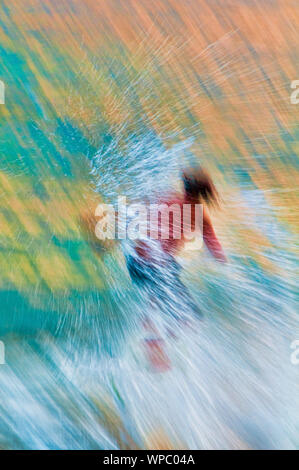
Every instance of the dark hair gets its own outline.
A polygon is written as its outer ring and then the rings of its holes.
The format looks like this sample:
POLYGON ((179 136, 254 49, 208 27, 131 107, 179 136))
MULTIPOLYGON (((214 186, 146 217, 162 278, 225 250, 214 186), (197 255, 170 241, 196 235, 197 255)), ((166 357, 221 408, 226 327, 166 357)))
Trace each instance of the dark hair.
POLYGON ((195 169, 189 169, 184 171, 182 175, 184 187, 185 191, 188 196, 194 197, 198 197, 204 200, 207 204, 214 204, 218 205, 219 201, 219 196, 215 186, 210 176, 205 170, 201 169, 193 170, 195 169))

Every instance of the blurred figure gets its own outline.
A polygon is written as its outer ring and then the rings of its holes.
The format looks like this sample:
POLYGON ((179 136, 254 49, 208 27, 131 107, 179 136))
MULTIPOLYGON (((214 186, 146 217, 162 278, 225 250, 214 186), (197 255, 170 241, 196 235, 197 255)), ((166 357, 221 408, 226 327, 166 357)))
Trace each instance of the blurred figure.
MULTIPOLYGON (((218 205, 218 193, 210 176, 202 169, 192 169, 182 172, 183 193, 174 193, 166 195, 157 201, 155 218, 157 222, 157 232, 154 240, 149 229, 147 239, 134 240, 133 248, 129 253, 125 253, 128 270, 132 281, 140 290, 141 295, 147 297, 149 309, 157 309, 165 315, 169 315, 182 325, 187 325, 192 317, 201 317, 202 313, 186 287, 180 279, 181 267, 176 259, 176 255, 183 249, 186 242, 186 233, 196 235, 196 208, 201 204, 203 209, 201 229, 204 243, 215 259, 221 262, 225 262, 226 258, 220 243, 215 233, 208 209, 209 205, 218 205), (179 227, 169 209, 175 205, 183 215, 184 206, 189 206, 190 218, 180 217, 179 227), (161 212, 163 207, 169 213, 166 219, 161 212), (163 237, 166 232, 168 237, 163 237)), ((147 311, 143 317, 143 326, 146 332, 144 343, 148 360, 155 371, 163 372, 169 369, 171 365, 164 348, 164 341, 147 311)), ((90 207, 95 207, 95 201, 80 217, 81 226, 86 237, 95 253, 100 256, 114 244, 112 240, 101 241, 95 236, 96 217, 90 207)), ((168 334, 173 335, 170 328, 168 334)))
MULTIPOLYGON (((209 175, 203 170, 191 170, 183 171, 182 177, 184 190, 182 194, 170 194, 158 200, 159 211, 163 206, 168 213, 168 218, 156 213, 156 219, 158 223, 158 232, 155 240, 151 240, 151 235, 145 240, 135 240, 133 251, 126 257, 128 270, 132 280, 148 297, 150 306, 170 315, 183 324, 188 324, 188 319, 194 315, 201 316, 201 313, 190 293, 179 277, 181 268, 175 257, 184 247, 186 240, 185 233, 196 233, 196 208, 200 203, 203 207, 202 218, 202 232, 203 240, 208 249, 215 259, 221 262, 226 262, 226 257, 214 230, 207 206, 211 204, 218 204, 218 193, 209 175), (191 216, 186 221, 185 217, 180 217, 179 228, 175 223, 174 216, 169 212, 170 207, 178 207, 181 213, 188 204, 191 216), (167 232, 167 237, 162 236, 167 232), (167 224, 165 228, 165 219, 167 224)), ((145 346, 148 358, 154 370, 162 372, 170 369, 170 362, 164 350, 164 341, 160 336, 152 320, 145 314, 144 324, 147 334, 145 341, 145 346)))

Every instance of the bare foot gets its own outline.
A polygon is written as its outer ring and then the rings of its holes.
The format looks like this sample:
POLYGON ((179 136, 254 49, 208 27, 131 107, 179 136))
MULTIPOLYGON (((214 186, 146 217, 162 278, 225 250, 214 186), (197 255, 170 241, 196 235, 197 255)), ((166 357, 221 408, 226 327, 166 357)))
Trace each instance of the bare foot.
POLYGON ((155 339, 145 339, 144 344, 145 342, 145 347, 147 356, 149 361, 155 372, 165 372, 171 369, 171 364, 169 359, 164 349, 164 341, 159 338, 155 339))

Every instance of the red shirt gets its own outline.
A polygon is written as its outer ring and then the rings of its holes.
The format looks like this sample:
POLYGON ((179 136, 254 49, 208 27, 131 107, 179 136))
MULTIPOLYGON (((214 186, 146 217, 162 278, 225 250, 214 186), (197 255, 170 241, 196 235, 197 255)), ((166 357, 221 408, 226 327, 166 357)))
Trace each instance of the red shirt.
MULTIPOLYGON (((214 257, 221 261, 225 261, 225 256, 221 246, 217 238, 210 219, 206 211, 200 203, 178 194, 173 194, 161 199, 156 203, 149 206, 148 217, 148 231, 147 236, 151 239, 159 240, 162 249, 164 252, 173 256, 177 254, 180 249, 182 249, 186 241, 191 240, 197 233, 203 233, 203 239, 207 247, 214 257)), ((139 256, 146 259, 153 259, 153 254, 147 242, 139 241, 135 249, 139 256)))

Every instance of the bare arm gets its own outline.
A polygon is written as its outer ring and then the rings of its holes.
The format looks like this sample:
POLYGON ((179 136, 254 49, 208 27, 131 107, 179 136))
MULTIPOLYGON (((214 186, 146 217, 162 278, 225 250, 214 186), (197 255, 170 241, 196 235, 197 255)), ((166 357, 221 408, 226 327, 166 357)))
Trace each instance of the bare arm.
POLYGON ((208 249, 215 259, 222 262, 226 262, 227 259, 224 253, 221 245, 218 239, 214 230, 210 216, 207 208, 204 205, 203 210, 203 239, 208 249))

